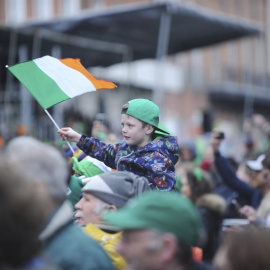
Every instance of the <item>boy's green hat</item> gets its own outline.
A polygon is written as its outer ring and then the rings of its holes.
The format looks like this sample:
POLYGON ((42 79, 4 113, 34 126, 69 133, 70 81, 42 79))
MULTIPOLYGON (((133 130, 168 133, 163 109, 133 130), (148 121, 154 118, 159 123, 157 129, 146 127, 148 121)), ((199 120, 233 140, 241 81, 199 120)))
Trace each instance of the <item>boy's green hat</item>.
POLYGON ((156 129, 155 134, 160 135, 170 135, 170 131, 169 133, 168 129, 162 124, 160 122, 158 126, 159 130, 157 130, 156 129), (161 130, 163 131, 160 131, 161 130))
POLYGON ((167 232, 175 235, 180 241, 189 245, 196 245, 203 233, 203 229, 200 217, 198 212, 194 205, 189 200, 178 193, 172 192, 148 191, 141 195, 137 200, 133 200, 132 202, 127 204, 124 208, 120 209, 113 213, 108 213, 104 215, 104 219, 107 223, 123 229, 155 229, 165 233, 167 232))
POLYGON ((159 107, 153 102, 147 99, 133 99, 128 102, 129 105, 126 114, 131 116, 142 121, 155 127, 155 129, 162 132, 162 133, 169 134, 167 131, 159 127, 159 115, 160 117, 159 107))

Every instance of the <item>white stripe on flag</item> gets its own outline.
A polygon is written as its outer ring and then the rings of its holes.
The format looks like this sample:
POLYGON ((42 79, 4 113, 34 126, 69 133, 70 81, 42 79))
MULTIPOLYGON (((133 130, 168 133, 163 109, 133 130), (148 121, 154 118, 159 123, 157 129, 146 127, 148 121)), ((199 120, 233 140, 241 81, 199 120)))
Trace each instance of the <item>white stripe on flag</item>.
POLYGON ((44 57, 33 60, 42 71, 48 76, 53 79, 60 88, 64 92, 71 98, 86 93, 90 91, 96 91, 95 87, 83 74, 78 71, 67 66, 57 59, 49 56, 44 56, 44 57))

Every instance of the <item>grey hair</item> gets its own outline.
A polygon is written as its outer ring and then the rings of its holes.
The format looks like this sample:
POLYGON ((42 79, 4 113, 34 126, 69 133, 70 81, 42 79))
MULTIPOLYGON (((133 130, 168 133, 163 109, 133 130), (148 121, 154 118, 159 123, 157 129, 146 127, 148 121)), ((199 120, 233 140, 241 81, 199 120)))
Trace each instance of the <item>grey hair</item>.
POLYGON ((166 233, 159 231, 155 229, 151 229, 151 230, 153 234, 151 240, 148 241, 146 248, 146 252, 151 253, 155 252, 161 248, 163 244, 163 237, 166 233))
POLYGON ((26 175, 29 181, 36 182, 41 181, 47 189, 52 198, 60 201, 64 201, 66 197, 67 187, 67 181, 69 174, 68 165, 66 160, 59 150, 54 147, 55 146, 48 145, 34 138, 26 136, 23 136, 12 139, 7 145, 5 150, 6 158, 10 160, 16 167, 20 169, 22 173, 26 175))
MULTIPOLYGON (((178 246, 175 253, 174 258, 177 262, 177 263, 183 267, 183 269, 191 269, 193 264, 192 251, 191 246, 182 242, 178 240, 177 241, 178 246)), ((153 231, 152 239, 148 241, 146 248, 146 252, 149 253, 154 253, 161 248, 164 242, 164 238, 163 236, 169 233, 159 231, 154 229, 151 229, 152 233, 153 231)))
POLYGON ((97 201, 97 205, 95 209, 94 210, 95 214, 98 214, 96 215, 101 216, 104 211, 105 210, 111 205, 99 199, 97 201))

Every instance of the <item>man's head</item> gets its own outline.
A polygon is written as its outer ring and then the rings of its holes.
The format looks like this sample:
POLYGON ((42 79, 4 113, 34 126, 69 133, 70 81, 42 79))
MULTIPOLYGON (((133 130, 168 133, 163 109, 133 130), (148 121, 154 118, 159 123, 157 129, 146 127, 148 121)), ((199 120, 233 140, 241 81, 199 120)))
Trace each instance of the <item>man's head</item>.
POLYGON ((128 144, 142 146, 151 141, 154 133, 154 131, 159 131, 163 134, 170 134, 166 130, 162 129, 159 125, 159 115, 160 117, 159 109, 157 105, 151 101, 146 99, 134 99, 123 105, 121 114, 122 131, 124 138, 128 144))
POLYGON ((263 163, 262 163, 266 156, 267 155, 263 154, 259 156, 258 155, 257 159, 253 160, 247 160, 246 162, 246 166, 251 170, 255 172, 260 172, 263 168, 263 163))
POLYGON ((113 210, 121 208, 131 199, 150 189, 148 181, 145 177, 140 177, 130 172, 108 172, 92 177, 91 180, 82 188, 83 194, 81 200, 74 206, 77 211, 75 216, 79 224, 83 226, 89 223, 99 223, 101 220, 101 215, 104 210, 113 210))
POLYGON ((196 244, 199 240, 202 229, 201 221, 198 212, 191 202, 177 193, 169 192, 151 191, 144 194, 137 200, 130 203, 125 207, 114 213, 105 213, 104 220, 108 223, 123 229, 123 237, 118 247, 118 251, 126 260, 131 269, 165 269, 166 265, 187 266, 192 263, 191 246, 196 244))
POLYGON ((8 160, 12 162, 21 173, 26 176, 27 180, 36 186, 36 191, 40 192, 40 196, 49 196, 51 201, 57 206, 61 204, 66 199, 67 183, 69 176, 69 171, 67 162, 59 150, 52 146, 43 143, 31 137, 23 136, 22 137, 18 137, 10 141, 5 150, 5 155, 8 160))
POLYGON ((262 172, 263 168, 262 160, 263 161, 265 157, 265 155, 263 154, 259 156, 254 160, 247 160, 245 164, 246 165, 246 169, 245 171, 247 174, 249 178, 249 181, 252 186, 256 188, 263 189, 265 185, 264 183, 265 181, 263 180, 261 172, 262 172))
POLYGON ((208 193, 212 193, 214 189, 214 184, 212 179, 211 178, 210 174, 197 167, 193 170, 191 171, 187 171, 186 177, 183 177, 182 181, 181 194, 187 197, 194 203, 202 196, 208 193))
POLYGON ((269 228, 265 228, 258 226, 244 226, 241 230, 228 232, 224 235, 223 240, 216 253, 213 262, 214 269, 223 270, 239 270, 246 269, 244 270, 263 269, 269 269, 270 263, 269 251, 270 247, 270 233, 269 228))
POLYGON ((258 173, 257 180, 257 187, 261 190, 263 194, 266 194, 270 189, 270 154, 266 154, 264 159, 261 161, 262 167, 261 171, 258 173))
POLYGON ((184 162, 193 161, 195 160, 197 156, 197 152, 195 142, 192 140, 188 140, 181 142, 180 147, 180 153, 181 161, 184 162))
POLYGON ((24 265, 31 259, 38 255, 41 250, 41 246, 38 237, 43 227, 45 219, 42 208, 45 207, 39 203, 38 195, 34 186, 28 182, 25 175, 21 173, 20 169, 12 163, 6 160, 6 156, 0 157, 0 217, 0 269, 16 269, 20 268, 24 265))

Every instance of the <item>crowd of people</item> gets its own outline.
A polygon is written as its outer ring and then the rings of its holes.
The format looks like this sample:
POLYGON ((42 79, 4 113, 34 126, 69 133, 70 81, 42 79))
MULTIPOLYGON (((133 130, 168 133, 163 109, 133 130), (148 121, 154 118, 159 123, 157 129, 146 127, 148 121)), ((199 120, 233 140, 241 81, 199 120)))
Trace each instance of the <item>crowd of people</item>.
POLYGON ((0 197, 1 202, 0 241, 0 269, 25 269, 100 270, 104 269, 131 270, 179 270, 214 269, 219 270, 270 269, 270 259, 268 252, 270 244, 270 154, 265 151, 255 156, 247 155, 239 165, 234 159, 223 156, 220 148, 227 134, 213 129, 209 137, 209 143, 204 153, 199 155, 196 145, 192 140, 182 141, 168 132, 159 122, 159 107, 151 101, 144 99, 134 99, 123 105, 121 112, 121 119, 123 140, 116 143, 106 143, 104 133, 93 132, 92 136, 81 134, 70 127, 61 128, 58 132, 61 139, 75 143, 74 147, 65 153, 54 146, 46 144, 30 136, 19 136, 11 140, 2 150, 0 156, 0 197))

